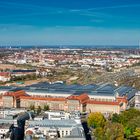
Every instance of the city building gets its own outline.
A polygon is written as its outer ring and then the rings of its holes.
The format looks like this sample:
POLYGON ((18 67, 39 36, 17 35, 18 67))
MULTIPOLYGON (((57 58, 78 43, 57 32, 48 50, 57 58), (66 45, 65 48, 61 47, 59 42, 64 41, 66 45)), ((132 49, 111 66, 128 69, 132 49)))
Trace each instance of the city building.
POLYGON ((17 89, 13 90, 11 90, 5 93, 2 97, 3 103, 2 107, 9 108, 20 108, 20 96, 26 96, 27 94, 26 95, 25 91, 17 89))
POLYGON ((4 82, 9 81, 10 81, 11 77, 11 76, 10 72, 0 72, 0 81, 4 82))
POLYGON ((104 114, 112 114, 116 113, 118 114, 122 111, 126 110, 127 105, 127 101, 124 97, 124 99, 120 101, 104 101, 90 100, 88 101, 86 106, 86 110, 88 113, 95 112, 100 112, 104 114))
POLYGON ((29 131, 32 136, 33 136, 33 135, 37 137, 41 137, 42 135, 42 138, 44 134, 45 137, 53 138, 58 139, 56 138, 61 138, 65 137, 70 136, 74 138, 75 135, 77 135, 77 137, 82 139, 84 140, 85 138, 84 132, 83 128, 81 124, 77 124, 74 120, 53 120, 43 119, 45 120, 37 121, 30 121, 28 122, 29 126, 26 128, 25 133, 25 134, 29 134, 29 131), (74 130, 75 132, 75 133, 73 132, 74 130), (75 134, 76 133, 78 134, 75 134))
POLYGON ((138 91, 135 95, 135 108, 140 109, 140 91, 138 91))
POLYGON ((88 112, 92 111, 96 111, 107 112, 110 110, 110 112, 115 113, 119 113, 119 112, 124 110, 128 107, 133 106, 135 106, 135 95, 138 91, 135 88, 126 86, 122 86, 118 87, 107 83, 105 84, 101 84, 93 85, 95 84, 85 85, 81 85, 75 84, 71 85, 67 85, 64 83, 48 83, 44 82, 46 83, 42 83, 25 87, 18 89, 20 88, 12 87, 8 87, 6 90, 6 87, 2 87, 0 88, 1 92, 1 97, 0 104, 1 102, 1 107, 8 108, 14 107, 17 108, 30 108, 33 104, 36 109, 39 106, 43 109, 45 105, 48 105, 50 110, 58 110, 71 112, 72 111, 78 111, 83 112, 88 111, 88 112), (102 110, 102 106, 106 106, 104 110, 102 110), (3 92, 7 90, 8 92, 3 92))
POLYGON ((2 140, 6 139, 6 136, 9 131, 9 129, 11 125, 12 124, 0 124, 0 139, 2 140))
POLYGON ((74 111, 78 111, 82 112, 86 111, 86 106, 88 99, 89 101, 89 96, 86 94, 82 94, 78 95, 72 95, 68 97, 67 96, 67 101, 65 105, 65 111, 70 111, 68 112, 74 111))

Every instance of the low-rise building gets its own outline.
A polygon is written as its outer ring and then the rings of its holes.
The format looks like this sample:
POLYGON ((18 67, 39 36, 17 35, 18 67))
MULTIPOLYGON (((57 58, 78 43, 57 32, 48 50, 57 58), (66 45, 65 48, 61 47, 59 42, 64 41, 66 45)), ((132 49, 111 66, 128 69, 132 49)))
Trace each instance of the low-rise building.
POLYGON ((28 121, 29 125, 25 131, 25 134, 28 134, 29 131, 33 133, 29 133, 32 135, 35 135, 38 137, 39 137, 42 133, 45 137, 48 136, 50 138, 55 138, 55 139, 64 137, 68 136, 72 136, 73 135, 72 131, 73 132, 75 130, 75 133, 77 132, 77 137, 82 138, 80 139, 85 139, 84 131, 82 126, 81 124, 77 124, 74 120, 52 120, 44 119, 46 120, 36 121, 28 121), (80 131, 76 131, 75 129, 78 129, 80 131), (38 136, 36 135, 38 134, 40 135, 38 136))
POLYGON ((46 114, 48 119, 51 120, 60 120, 69 119, 70 117, 70 113, 62 111, 45 111, 45 115, 46 114))
POLYGON ((13 117, 21 113, 26 112, 26 110, 24 109, 19 109, 13 108, 9 109, 4 108, 0 109, 0 118, 8 118, 9 116, 13 116, 13 117))
POLYGON ((9 81, 10 81, 11 77, 11 74, 8 72, 0 72, 0 81, 4 82, 9 81))
POLYGON ((140 109, 140 91, 138 91, 135 95, 135 108, 140 109))
POLYGON ((9 132, 9 127, 10 129, 11 124, 0 124, 0 139, 1 139, 5 140, 6 138, 7 133, 9 132))

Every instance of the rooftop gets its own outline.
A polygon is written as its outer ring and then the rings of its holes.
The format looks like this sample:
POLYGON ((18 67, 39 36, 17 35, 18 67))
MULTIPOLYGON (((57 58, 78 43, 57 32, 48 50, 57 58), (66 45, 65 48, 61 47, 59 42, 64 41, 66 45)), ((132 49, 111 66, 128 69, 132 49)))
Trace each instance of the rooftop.
POLYGON ((77 126, 77 123, 73 120, 68 119, 70 120, 53 120, 43 119, 45 120, 35 121, 29 121, 29 127, 39 126, 40 127, 53 127, 51 126, 60 127, 72 127, 77 126))
POLYGON ((69 100, 78 100, 82 103, 86 102, 89 98, 88 95, 84 93, 85 94, 78 95, 80 96, 72 95, 67 98, 69 100))
POLYGON ((61 98, 49 97, 37 97, 25 96, 21 96, 20 99, 25 99, 26 101, 26 99, 30 100, 28 99, 33 100, 40 100, 53 101, 65 101, 66 99, 65 98, 61 98))
POLYGON ((64 94, 75 95, 81 95, 83 93, 88 93, 86 94, 93 96, 91 95, 97 96, 95 95, 104 96, 116 96, 114 95, 119 94, 119 96, 127 96, 129 100, 130 99, 134 96, 137 91, 135 88, 127 86, 123 86, 117 87, 108 83, 102 84, 94 84, 84 85, 76 84, 68 85, 64 83, 53 83, 51 84, 47 82, 40 82, 42 83, 35 84, 28 86, 22 87, 20 88, 12 86, 0 86, 0 90, 3 91, 7 91, 14 92, 22 89, 23 90, 26 92, 42 93, 47 95, 48 94, 59 94, 66 95, 64 94))

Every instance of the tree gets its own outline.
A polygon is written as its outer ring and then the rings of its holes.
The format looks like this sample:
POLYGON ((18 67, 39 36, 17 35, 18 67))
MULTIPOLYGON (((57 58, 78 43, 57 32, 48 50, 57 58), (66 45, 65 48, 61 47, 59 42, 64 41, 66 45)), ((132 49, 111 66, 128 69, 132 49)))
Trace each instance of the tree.
POLYGON ((140 128, 136 128, 135 132, 133 133, 136 139, 139 140, 140 140, 140 128))
POLYGON ((135 132, 137 128, 140 128, 140 116, 138 116, 130 120, 125 128, 125 134, 128 139, 130 136, 133 137, 131 136, 136 137, 134 136, 134 132, 135 132))
POLYGON ((40 106, 38 106, 37 111, 37 115, 39 115, 40 114, 42 110, 40 106))
POLYGON ((112 120, 111 118, 112 122, 120 122, 120 115, 116 113, 112 115, 112 120))
POLYGON ((124 130, 123 125, 122 125, 118 123, 116 123, 106 122, 105 126, 102 128, 100 127, 96 128, 95 133, 94 133, 96 137, 97 140, 124 140, 124 130))
POLYGON ((88 126, 91 127, 95 128, 99 127, 103 127, 105 124, 106 120, 102 114, 98 112, 94 113, 90 113, 87 120, 88 126))
POLYGON ((124 129, 125 137, 128 138, 132 137, 134 132, 137 127, 140 127, 140 111, 136 109, 132 108, 130 109, 125 111, 118 115, 119 114, 114 114, 112 117, 112 122, 117 122, 123 125, 124 127, 124 129))
POLYGON ((124 140, 124 129, 122 124, 117 123, 113 123, 107 122, 104 128, 104 136, 106 139, 107 140, 124 140))
POLYGON ((104 129, 101 127, 97 127, 99 128, 96 128, 95 132, 92 132, 95 134, 93 134, 96 138, 98 140, 103 140, 104 136, 104 129))
POLYGON ((140 116, 140 111, 136 109, 132 108, 130 109, 125 111, 118 115, 116 114, 114 114, 112 118, 112 122, 117 122, 123 124, 125 126, 129 125, 128 124, 129 121, 130 123, 130 120, 138 116, 140 116))
POLYGON ((42 110, 47 111, 49 110, 49 106, 48 105, 44 105, 44 109, 42 110))
POLYGON ((30 105, 29 109, 30 107, 30 111, 31 110, 35 111, 35 106, 34 105, 30 105))
POLYGON ((134 132, 137 127, 140 127, 140 116, 139 116, 137 117, 136 117, 130 120, 132 121, 129 121, 127 127, 131 129, 132 132, 134 132))

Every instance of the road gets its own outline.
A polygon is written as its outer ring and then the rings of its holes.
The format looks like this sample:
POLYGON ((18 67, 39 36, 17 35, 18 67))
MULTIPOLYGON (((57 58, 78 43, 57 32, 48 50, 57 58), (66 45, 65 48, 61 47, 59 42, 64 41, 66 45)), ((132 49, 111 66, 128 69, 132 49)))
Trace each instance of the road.
POLYGON ((90 132, 89 134, 89 129, 86 122, 83 122, 82 124, 83 126, 86 138, 86 140, 93 140, 91 137, 90 132))

